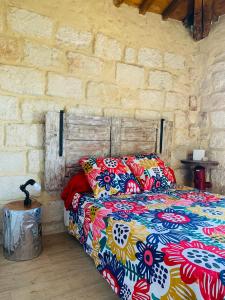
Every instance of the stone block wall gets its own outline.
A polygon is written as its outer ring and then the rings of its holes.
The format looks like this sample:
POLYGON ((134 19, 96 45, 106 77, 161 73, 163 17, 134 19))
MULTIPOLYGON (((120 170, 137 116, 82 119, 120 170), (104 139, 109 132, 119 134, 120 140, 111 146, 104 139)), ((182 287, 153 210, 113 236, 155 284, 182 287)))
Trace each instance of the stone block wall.
POLYGON ((205 63, 199 67, 201 71, 201 82, 199 92, 199 96, 201 100, 201 113, 203 121, 200 123, 201 133, 201 146, 207 150, 207 156, 211 159, 219 161, 219 167, 212 172, 212 177, 214 184, 213 190, 219 193, 225 194, 225 17, 221 17, 219 22, 214 27, 208 38, 202 41, 199 45, 200 61, 205 63))
POLYGON ((174 147, 171 164, 175 169, 179 183, 184 183, 185 172, 180 162, 199 142, 199 129, 197 122, 200 107, 193 79, 196 74, 195 69, 197 46, 181 23, 174 21, 163 22, 160 16, 155 14, 139 15, 136 9, 124 5, 118 9, 108 0, 77 1, 43 0, 36 1, 28 0, 1 0, 0 5, 0 199, 0 206, 10 200, 22 197, 17 186, 31 177, 43 183, 44 159, 44 116, 47 111, 58 111, 62 109, 82 115, 83 114, 111 116, 122 116, 142 118, 166 118, 175 122, 175 127, 173 143, 174 147))

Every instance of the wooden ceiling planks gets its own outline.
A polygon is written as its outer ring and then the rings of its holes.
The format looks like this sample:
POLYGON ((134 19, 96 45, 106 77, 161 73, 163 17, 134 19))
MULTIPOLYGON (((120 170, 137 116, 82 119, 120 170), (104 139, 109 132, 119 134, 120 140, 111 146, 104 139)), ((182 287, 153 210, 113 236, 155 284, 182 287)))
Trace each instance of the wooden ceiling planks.
POLYGON ((166 20, 169 18, 175 19, 183 22, 185 26, 190 28, 191 32, 193 32, 193 38, 198 41, 204 38, 209 34, 211 27, 212 22, 218 21, 218 17, 225 14, 225 0, 113 0, 114 4, 118 7, 123 3, 134 6, 139 8, 139 14, 146 14, 147 12, 151 12, 161 14, 164 20, 166 20))
POLYGON ((225 14, 225 0, 214 0, 213 6, 213 10, 214 16, 218 17, 225 14))
POLYGON ((197 41, 202 39, 203 31, 203 0, 195 0, 194 7, 194 21, 193 36, 196 41, 197 39, 197 41))
POLYGON ((203 14, 202 16, 203 20, 202 38, 203 38, 207 37, 210 31, 213 18, 213 7, 214 1, 212 0, 203 0, 203 14))
POLYGON ((145 14, 150 8, 154 1, 155 0, 143 0, 139 7, 139 13, 141 14, 145 14))
POLYGON ((176 20, 183 21, 187 16, 193 7, 193 1, 187 0, 175 0, 171 2, 171 3, 162 13, 163 19, 165 20, 169 18, 176 19, 176 20))
POLYGON ((214 5, 214 0, 195 0, 194 15, 194 26, 193 35, 194 39, 198 41, 208 36, 209 32, 210 32, 211 26, 213 20, 214 10, 213 11, 214 5))
POLYGON ((123 0, 113 0, 114 5, 117 7, 118 7, 125 1, 123 0))

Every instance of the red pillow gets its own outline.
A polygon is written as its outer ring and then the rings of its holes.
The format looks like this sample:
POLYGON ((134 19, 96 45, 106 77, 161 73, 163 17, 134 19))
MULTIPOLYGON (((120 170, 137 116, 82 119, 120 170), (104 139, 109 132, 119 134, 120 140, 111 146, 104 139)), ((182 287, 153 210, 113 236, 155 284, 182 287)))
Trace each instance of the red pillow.
POLYGON ((172 181, 171 179, 172 183, 176 184, 176 177, 173 169, 167 166, 168 169, 171 174, 172 177, 172 181))
POLYGON ((79 193, 92 192, 92 190, 83 171, 81 171, 75 175, 71 178, 66 186, 62 192, 61 195, 62 200, 64 200, 64 204, 66 209, 68 209, 71 207, 74 194, 75 193, 79 193))

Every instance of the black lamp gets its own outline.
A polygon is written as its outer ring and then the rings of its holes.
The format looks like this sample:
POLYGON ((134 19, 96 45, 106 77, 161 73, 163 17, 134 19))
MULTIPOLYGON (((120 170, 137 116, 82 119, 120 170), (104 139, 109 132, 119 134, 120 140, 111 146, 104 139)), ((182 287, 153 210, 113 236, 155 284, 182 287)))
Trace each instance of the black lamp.
POLYGON ((31 206, 32 200, 30 199, 30 195, 28 191, 26 189, 27 186, 30 185, 34 186, 34 187, 36 191, 40 191, 41 190, 41 186, 33 179, 29 179, 29 180, 24 183, 26 184, 20 185, 20 190, 25 193, 24 206, 26 207, 31 206))

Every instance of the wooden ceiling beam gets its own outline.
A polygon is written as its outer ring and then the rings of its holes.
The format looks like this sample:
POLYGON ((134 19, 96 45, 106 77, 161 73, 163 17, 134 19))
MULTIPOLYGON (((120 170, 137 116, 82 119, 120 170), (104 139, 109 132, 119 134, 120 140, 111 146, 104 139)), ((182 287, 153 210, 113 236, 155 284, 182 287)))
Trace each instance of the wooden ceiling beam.
POLYGON ((194 0, 194 21, 193 36, 196 41, 198 41, 202 39, 203 37, 203 0, 194 0))
POLYGON ((225 0, 215 0, 214 3, 213 7, 213 11, 214 15, 219 17, 220 16, 225 14, 225 0))
POLYGON ((219 16, 213 14, 212 21, 214 22, 218 22, 219 18, 219 16))
POLYGON ((183 0, 173 0, 169 6, 163 11, 162 16, 164 20, 168 19, 172 13, 174 13, 179 6, 181 3, 182 5, 183 0))
POLYGON ((113 2, 116 7, 120 7, 121 5, 124 1, 125 0, 113 0, 113 2))
POLYGON ((143 0, 139 7, 139 13, 144 15, 147 12, 154 1, 155 0, 143 0))
POLYGON ((225 0, 113 0, 114 5, 117 7, 121 6, 122 3, 126 3, 133 6, 139 7, 139 14, 146 14, 147 11, 157 12, 162 14, 163 19, 172 18, 178 20, 183 21, 184 25, 189 28, 192 33, 193 31, 193 38, 198 41, 204 38, 209 34, 211 27, 211 23, 218 21, 219 16, 225 14, 225 0), (166 4, 168 6, 165 8, 166 4), (161 11, 164 9, 163 13, 161 11))
POLYGON ((204 39, 209 34, 211 27, 213 16, 213 10, 214 0, 203 0, 203 33, 202 35, 204 39))

